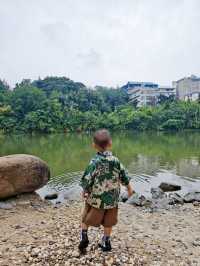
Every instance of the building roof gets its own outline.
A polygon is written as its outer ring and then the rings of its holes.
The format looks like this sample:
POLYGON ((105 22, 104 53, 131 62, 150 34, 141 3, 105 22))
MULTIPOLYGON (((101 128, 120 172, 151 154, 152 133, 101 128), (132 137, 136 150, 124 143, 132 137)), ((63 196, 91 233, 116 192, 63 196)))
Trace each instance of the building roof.
POLYGON ((159 86, 159 89, 175 89, 175 87, 167 86, 159 86))
POLYGON ((127 89, 129 86, 132 87, 130 86, 135 87, 133 86, 138 87, 136 86, 141 87, 154 87, 152 88, 158 87, 158 84, 151 82, 142 82, 134 81, 130 81, 125 85, 120 88, 123 89, 127 89))
POLYGON ((189 79, 193 81, 200 81, 200 77, 198 77, 195 75, 190 75, 192 76, 182 78, 176 81, 177 82, 179 82, 185 79, 189 79))
POLYGON ((144 85, 158 85, 158 84, 151 82, 142 82, 134 81, 130 81, 126 84, 129 85, 141 85, 139 84, 144 85))

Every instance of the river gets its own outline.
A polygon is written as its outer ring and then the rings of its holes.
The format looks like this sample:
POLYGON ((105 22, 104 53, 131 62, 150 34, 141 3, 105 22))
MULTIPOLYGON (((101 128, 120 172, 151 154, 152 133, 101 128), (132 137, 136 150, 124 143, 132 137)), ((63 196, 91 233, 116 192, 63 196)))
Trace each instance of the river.
MULTIPOLYGON (((183 189, 182 192, 196 190, 200 190, 200 132, 194 132, 189 131, 185 132, 168 133, 164 132, 113 132, 113 153, 119 157, 128 170, 136 191, 148 194, 151 187, 157 186, 163 181, 175 182, 181 184, 183 189)), ((87 134, 57 134, 53 135, 36 135, 32 136, 28 135, 0 136, 0 156, 19 153, 32 154, 38 156, 47 162, 51 169, 52 177, 48 185, 38 192, 43 195, 49 191, 72 191, 69 193, 76 195, 74 191, 78 191, 78 181, 82 172, 88 163, 90 159, 95 153, 91 145, 91 136, 87 134)))

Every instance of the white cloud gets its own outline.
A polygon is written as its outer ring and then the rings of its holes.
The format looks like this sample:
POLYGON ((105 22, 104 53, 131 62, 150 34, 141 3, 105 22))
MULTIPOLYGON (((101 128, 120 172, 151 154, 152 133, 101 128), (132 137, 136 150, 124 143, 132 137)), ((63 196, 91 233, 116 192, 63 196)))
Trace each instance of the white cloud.
POLYGON ((24 78, 34 78, 50 75, 65 75, 75 80, 84 82, 89 85, 103 84, 108 85, 120 85, 130 80, 142 80, 153 81, 169 85, 171 81, 192 73, 200 75, 200 55, 199 51, 200 43, 199 27, 200 15, 200 0, 194 0, 100 0, 42 0, 0 0, 0 78, 4 78, 12 84, 24 78))

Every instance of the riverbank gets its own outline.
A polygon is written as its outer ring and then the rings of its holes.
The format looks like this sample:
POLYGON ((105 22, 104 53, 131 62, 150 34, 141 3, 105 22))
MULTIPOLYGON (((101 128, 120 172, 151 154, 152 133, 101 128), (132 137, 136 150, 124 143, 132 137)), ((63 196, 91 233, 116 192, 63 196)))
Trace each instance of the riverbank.
POLYGON ((16 205, 14 208, 6 210, 0 210, 0 266, 21 265, 19 266, 28 265, 37 266, 52 265, 92 265, 96 266, 105 265, 157 265, 200 265, 200 233, 199 231, 200 221, 199 217, 200 205, 188 204, 174 208, 169 211, 165 210, 160 212, 150 213, 144 209, 121 203, 120 208, 118 225, 114 228, 113 237, 113 252, 104 255, 97 247, 98 240, 101 236, 101 231, 95 228, 90 230, 89 235, 91 243, 85 256, 80 256, 77 249, 79 238, 79 231, 80 211, 82 207, 82 202, 67 203, 59 207, 56 207, 45 201, 40 200, 39 198, 33 195, 25 195, 14 201, 16 205))

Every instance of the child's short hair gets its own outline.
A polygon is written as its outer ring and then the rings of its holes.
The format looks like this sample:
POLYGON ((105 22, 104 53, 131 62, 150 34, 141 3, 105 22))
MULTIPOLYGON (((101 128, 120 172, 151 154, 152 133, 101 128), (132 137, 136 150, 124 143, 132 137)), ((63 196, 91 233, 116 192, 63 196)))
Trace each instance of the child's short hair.
POLYGON ((105 149, 110 144, 111 140, 111 136, 109 131, 105 129, 101 129, 99 130, 94 133, 93 140, 96 145, 103 149, 105 149))

